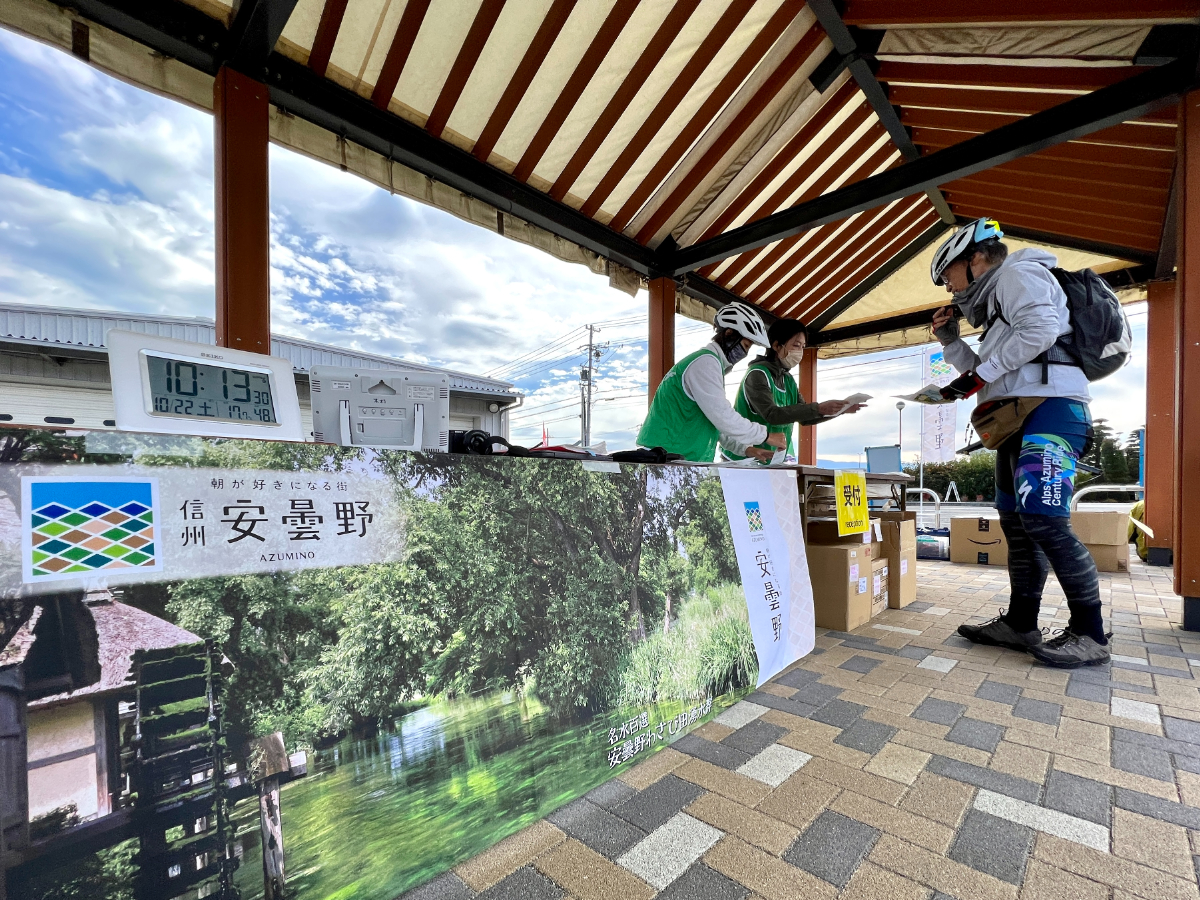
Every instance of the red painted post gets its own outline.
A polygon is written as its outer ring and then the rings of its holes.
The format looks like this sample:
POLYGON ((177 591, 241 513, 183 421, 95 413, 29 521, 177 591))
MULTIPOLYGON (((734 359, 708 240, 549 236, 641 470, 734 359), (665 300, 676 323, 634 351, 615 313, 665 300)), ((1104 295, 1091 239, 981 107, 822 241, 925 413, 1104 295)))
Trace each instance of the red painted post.
POLYGON ((670 278, 656 278, 649 281, 649 346, 648 403, 652 401, 658 386, 675 363, 675 333, 674 322, 676 306, 674 280, 670 278))
POLYGON ((268 166, 269 96, 266 86, 224 66, 214 80, 214 128, 216 272, 216 339, 217 345, 270 355, 269 218, 269 170, 268 166))
MULTIPOLYGON (((799 390, 807 403, 817 402, 817 349, 813 347, 806 350, 799 366, 799 390)), ((800 426, 796 447, 798 464, 817 466, 817 435, 815 426, 800 426)))
POLYGON ((1187 630, 1200 630, 1200 91, 1192 91, 1180 101, 1177 171, 1179 181, 1177 279, 1180 287, 1176 313, 1175 448, 1175 492, 1174 563, 1175 591, 1183 597, 1183 627, 1187 630))
POLYGON ((1146 523, 1154 532, 1154 538, 1147 538, 1148 562, 1153 565, 1172 566, 1172 557, 1175 511, 1174 456, 1175 450, 1174 416, 1175 408, 1176 323, 1177 282, 1151 282, 1148 288, 1145 459, 1146 523))

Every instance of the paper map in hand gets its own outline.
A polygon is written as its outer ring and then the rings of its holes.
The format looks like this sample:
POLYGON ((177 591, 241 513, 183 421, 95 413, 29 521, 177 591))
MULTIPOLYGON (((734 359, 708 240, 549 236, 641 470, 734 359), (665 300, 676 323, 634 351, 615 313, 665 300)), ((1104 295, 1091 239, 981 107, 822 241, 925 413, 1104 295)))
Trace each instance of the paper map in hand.
POLYGON ((913 394, 907 395, 894 395, 896 398, 928 405, 934 405, 947 404, 955 402, 953 399, 946 399, 941 396, 941 388, 935 383, 930 383, 913 394))

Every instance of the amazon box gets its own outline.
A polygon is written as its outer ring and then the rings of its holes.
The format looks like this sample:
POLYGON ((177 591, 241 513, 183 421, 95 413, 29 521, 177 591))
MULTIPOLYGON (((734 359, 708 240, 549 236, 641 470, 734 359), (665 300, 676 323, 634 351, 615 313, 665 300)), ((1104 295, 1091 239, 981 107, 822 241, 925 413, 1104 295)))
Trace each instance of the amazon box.
POLYGON ((951 519, 950 538, 950 558, 952 562, 979 565, 1007 566, 1007 544, 998 517, 956 517, 951 519))
POLYGON ((1129 542, 1119 544, 1084 544, 1095 561, 1098 570, 1104 572, 1127 572, 1129 568, 1129 542))
POLYGON ((815 620, 817 626, 842 631, 849 631, 870 620, 875 596, 873 592, 874 573, 870 545, 832 545, 810 544, 806 549, 814 603, 815 620))
POLYGON ((1077 537, 1086 545, 1110 545, 1114 546, 1128 543, 1128 513, 1119 510, 1111 511, 1076 511, 1071 514, 1071 526, 1077 537))

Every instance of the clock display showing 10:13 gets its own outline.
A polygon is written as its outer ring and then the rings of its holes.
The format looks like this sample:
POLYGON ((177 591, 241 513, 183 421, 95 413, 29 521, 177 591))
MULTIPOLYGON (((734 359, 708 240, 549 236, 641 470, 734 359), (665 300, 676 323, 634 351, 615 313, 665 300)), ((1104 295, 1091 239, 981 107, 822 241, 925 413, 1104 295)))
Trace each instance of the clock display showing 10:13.
POLYGON ((204 418, 220 421, 251 422, 263 424, 277 424, 268 374, 163 357, 147 353, 146 360, 151 391, 153 414, 192 418, 204 418))

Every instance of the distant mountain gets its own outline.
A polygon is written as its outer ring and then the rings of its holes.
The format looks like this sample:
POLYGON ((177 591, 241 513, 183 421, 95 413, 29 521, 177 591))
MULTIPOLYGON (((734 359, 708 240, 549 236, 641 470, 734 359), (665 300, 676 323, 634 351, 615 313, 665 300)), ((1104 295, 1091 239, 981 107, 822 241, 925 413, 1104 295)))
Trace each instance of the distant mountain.
MULTIPOLYGON (((858 461, 838 461, 818 458, 818 466, 822 468, 841 469, 855 469, 860 468, 858 461)), ((860 467, 865 468, 865 464, 860 467)))

